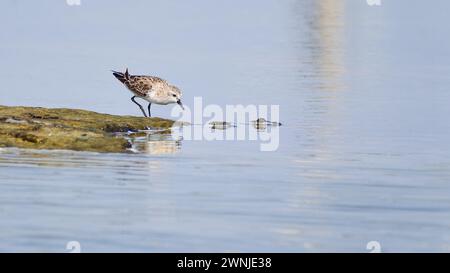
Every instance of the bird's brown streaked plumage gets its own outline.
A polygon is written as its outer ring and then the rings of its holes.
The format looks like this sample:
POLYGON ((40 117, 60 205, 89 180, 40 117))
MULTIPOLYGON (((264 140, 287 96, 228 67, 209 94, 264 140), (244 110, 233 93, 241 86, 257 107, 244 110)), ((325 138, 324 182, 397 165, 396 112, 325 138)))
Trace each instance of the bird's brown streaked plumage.
POLYGON ((134 95, 131 100, 140 107, 141 111, 145 114, 143 115, 146 116, 145 112, 140 104, 135 101, 135 97, 139 97, 146 100, 150 103, 148 108, 150 113, 150 107, 152 103, 161 104, 166 105, 172 103, 177 103, 183 108, 181 101, 181 97, 182 95, 180 89, 175 86, 170 84, 166 81, 158 77, 153 76, 135 75, 130 75, 128 69, 123 73, 115 71, 112 71, 114 76, 128 88, 134 95))
POLYGON ((140 97, 145 97, 152 89, 156 85, 169 85, 166 81, 158 77, 153 76, 135 75, 129 75, 128 70, 124 73, 113 71, 113 75, 127 87, 131 91, 135 94, 140 97))

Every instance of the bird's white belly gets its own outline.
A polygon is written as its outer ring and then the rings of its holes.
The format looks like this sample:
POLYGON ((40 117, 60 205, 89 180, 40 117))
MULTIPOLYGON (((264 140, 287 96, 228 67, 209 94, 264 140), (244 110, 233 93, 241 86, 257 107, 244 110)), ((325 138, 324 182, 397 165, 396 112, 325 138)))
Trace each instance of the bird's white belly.
POLYGON ((166 105, 170 103, 172 103, 169 99, 171 98, 167 96, 162 96, 158 94, 155 92, 150 92, 147 96, 142 99, 144 99, 149 102, 152 103, 164 105, 166 105))

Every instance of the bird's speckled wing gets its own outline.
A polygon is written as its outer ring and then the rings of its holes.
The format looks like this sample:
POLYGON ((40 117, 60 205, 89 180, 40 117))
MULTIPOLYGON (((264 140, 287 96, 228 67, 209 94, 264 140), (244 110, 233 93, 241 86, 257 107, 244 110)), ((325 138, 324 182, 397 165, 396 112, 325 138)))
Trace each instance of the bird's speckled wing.
POLYGON ((142 97, 147 97, 148 93, 152 91, 152 89, 157 89, 158 85, 159 87, 167 85, 166 81, 160 78, 152 76, 148 76, 132 75, 128 74, 128 68, 125 73, 113 71, 113 75, 127 87, 131 91, 136 95, 142 97))
POLYGON ((133 92, 137 95, 140 96, 145 97, 152 89, 156 84, 160 83, 164 83, 165 81, 157 77, 149 76, 130 76, 129 79, 124 82, 125 85, 133 92))

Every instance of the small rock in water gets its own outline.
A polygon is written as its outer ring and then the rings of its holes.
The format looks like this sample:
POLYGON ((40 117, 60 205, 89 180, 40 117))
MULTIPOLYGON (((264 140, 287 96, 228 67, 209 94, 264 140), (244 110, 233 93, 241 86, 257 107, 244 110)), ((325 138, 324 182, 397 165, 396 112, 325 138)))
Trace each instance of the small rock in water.
POLYGON ((232 127, 232 124, 228 122, 221 122, 216 121, 208 123, 211 125, 211 129, 217 129, 222 130, 232 127))
POLYGON ((281 126, 282 124, 278 122, 274 122, 268 121, 263 118, 259 118, 256 120, 251 122, 256 126, 268 125, 271 126, 281 126))

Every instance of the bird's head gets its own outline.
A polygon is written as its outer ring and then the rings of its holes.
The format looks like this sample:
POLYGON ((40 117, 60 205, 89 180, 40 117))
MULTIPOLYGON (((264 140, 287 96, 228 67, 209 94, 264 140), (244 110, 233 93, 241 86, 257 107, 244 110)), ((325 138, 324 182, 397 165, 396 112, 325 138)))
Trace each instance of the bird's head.
POLYGON ((177 103, 184 111, 184 107, 181 101, 182 93, 180 89, 178 87, 171 85, 170 88, 169 94, 171 102, 173 103, 177 103))

